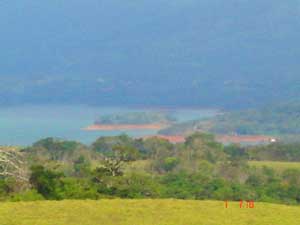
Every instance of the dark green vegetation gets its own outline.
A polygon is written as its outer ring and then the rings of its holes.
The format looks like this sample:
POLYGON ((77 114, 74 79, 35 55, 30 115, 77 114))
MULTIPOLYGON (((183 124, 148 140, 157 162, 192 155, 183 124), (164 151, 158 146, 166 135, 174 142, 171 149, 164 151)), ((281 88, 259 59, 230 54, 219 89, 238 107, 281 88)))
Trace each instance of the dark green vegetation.
POLYGON ((111 125, 118 124, 150 124, 157 123, 162 124, 160 123, 167 124, 172 123, 176 121, 176 118, 171 115, 167 113, 155 112, 133 112, 131 113, 127 113, 108 115, 104 115, 98 118, 95 122, 95 124, 113 124, 111 125))
POLYGON ((197 131, 203 131, 218 134, 227 134, 250 135, 260 134, 261 135, 277 135, 282 136, 286 139, 291 141, 300 134, 300 103, 290 103, 270 105, 259 109, 244 110, 228 112, 209 119, 186 122, 181 124, 177 124, 159 132, 163 134, 180 134, 197 131))
MULTIPOLYGON (((300 170, 287 168, 278 171, 266 166, 256 167, 250 166, 249 160, 287 161, 300 162, 300 144, 289 145, 280 143, 265 146, 245 147, 231 145, 226 147, 215 141, 212 135, 201 133, 195 133, 187 138, 186 142, 181 144, 173 144, 159 138, 139 139, 133 139, 125 135, 113 137, 101 137, 90 146, 86 146, 76 142, 60 140, 49 138, 41 140, 27 148, 19 150, 13 149, 19 153, 18 161, 22 160, 22 168, 18 167, 12 168, 8 174, 2 174, 0 181, 0 195, 2 200, 27 200, 48 199, 52 200, 73 199, 128 198, 162 198, 230 200, 251 199, 258 201, 295 204, 300 204, 300 170), (29 171, 22 173, 22 179, 16 175, 18 170, 29 171)), ((14 160, 12 153, 8 161, 14 160)), ((1 162, 4 168, 5 162, 1 162)))

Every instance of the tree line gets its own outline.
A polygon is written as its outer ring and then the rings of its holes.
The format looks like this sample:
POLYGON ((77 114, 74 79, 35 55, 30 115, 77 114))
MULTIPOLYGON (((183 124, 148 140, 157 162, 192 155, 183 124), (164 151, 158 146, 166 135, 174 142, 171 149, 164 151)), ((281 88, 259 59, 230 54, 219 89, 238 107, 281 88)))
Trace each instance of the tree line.
POLYGON ((268 167, 258 168, 249 165, 248 160, 300 161, 300 144, 288 144, 278 143, 261 146, 244 147, 236 145, 229 145, 225 146, 215 141, 213 134, 196 133, 186 138, 185 143, 173 144, 160 138, 134 139, 126 135, 111 137, 100 137, 92 145, 87 146, 75 141, 69 141, 52 138, 43 139, 24 149, 12 150, 10 154, 11 158, 0 162, 0 199, 6 201, 81 199, 122 198, 174 198, 181 199, 250 200, 281 203, 296 204, 300 203, 300 170, 294 169, 287 169, 280 172, 268 167), (17 162, 17 167, 6 165, 17 162), (1 173, 5 169, 7 173, 1 173))

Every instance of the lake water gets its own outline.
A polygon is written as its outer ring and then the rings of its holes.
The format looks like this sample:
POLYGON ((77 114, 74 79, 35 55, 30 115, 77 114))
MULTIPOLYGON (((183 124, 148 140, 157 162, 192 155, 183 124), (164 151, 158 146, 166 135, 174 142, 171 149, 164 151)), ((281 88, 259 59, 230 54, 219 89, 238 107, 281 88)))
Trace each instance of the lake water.
MULTIPOLYGON (((146 111, 161 111, 161 109, 124 108, 116 107, 93 107, 80 105, 78 106, 59 106, 48 105, 46 106, 27 106, 0 108, 0 145, 29 145, 40 139, 47 137, 55 137, 72 140, 76 140, 89 145, 91 143, 101 136, 111 136, 126 133, 131 136, 141 136, 155 134, 156 130, 142 130, 120 131, 85 131, 80 129, 92 124, 99 115, 127 112, 146 111)), ((215 115, 218 111, 214 110, 194 109, 171 109, 173 110, 168 110, 176 116, 179 121, 185 121, 208 117, 215 115)))

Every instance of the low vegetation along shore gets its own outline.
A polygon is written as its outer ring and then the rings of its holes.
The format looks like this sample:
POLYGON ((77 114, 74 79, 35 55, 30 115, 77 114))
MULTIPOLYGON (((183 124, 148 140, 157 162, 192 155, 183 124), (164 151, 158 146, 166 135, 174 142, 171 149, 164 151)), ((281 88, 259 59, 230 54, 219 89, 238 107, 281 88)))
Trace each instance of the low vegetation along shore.
POLYGON ((300 225, 300 207, 261 203, 256 203, 254 209, 244 208, 240 208, 238 202, 228 202, 229 208, 224 208, 224 202, 212 201, 193 201, 171 200, 105 200, 93 201, 89 200, 81 201, 50 201, 19 203, 2 203, 0 206, 0 218, 1 224, 10 225, 52 225, 56 224, 63 225, 143 225, 241 225, 300 225))

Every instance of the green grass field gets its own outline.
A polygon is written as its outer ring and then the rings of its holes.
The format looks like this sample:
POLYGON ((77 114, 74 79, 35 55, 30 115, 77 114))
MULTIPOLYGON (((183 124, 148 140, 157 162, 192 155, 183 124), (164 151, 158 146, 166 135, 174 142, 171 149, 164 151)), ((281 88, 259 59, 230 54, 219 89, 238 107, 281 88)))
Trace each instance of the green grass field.
POLYGON ((298 162, 287 162, 269 161, 248 161, 249 165, 254 166, 258 168, 262 168, 264 166, 272 168, 278 171, 282 171, 286 169, 299 169, 300 171, 300 163, 298 162))
POLYGON ((53 201, 6 203, 1 203, 0 208, 0 224, 3 225, 300 225, 300 207, 260 203, 255 203, 255 209, 239 208, 239 202, 229 202, 229 208, 226 209, 223 202, 209 201, 193 201, 171 200, 106 200, 92 201, 89 200, 85 201, 61 201, 59 202, 53 201))

